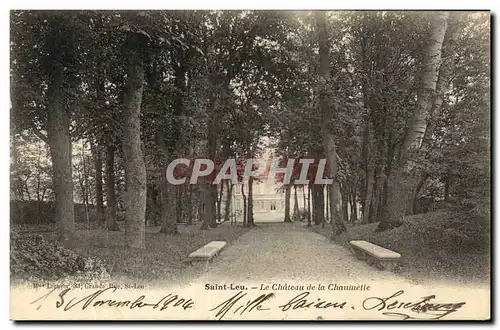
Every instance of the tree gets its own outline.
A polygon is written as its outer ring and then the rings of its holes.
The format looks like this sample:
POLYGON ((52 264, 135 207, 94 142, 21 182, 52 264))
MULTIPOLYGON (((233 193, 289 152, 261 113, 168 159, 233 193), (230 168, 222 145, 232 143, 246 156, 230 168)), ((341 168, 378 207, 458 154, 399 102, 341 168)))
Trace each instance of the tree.
POLYGON ((115 148, 113 144, 107 146, 106 153, 105 170, 106 198, 106 226, 107 230, 114 231, 119 231, 120 229, 117 223, 117 201, 115 187, 116 182, 115 177, 115 148))
MULTIPOLYGON (((322 121, 321 130, 324 150, 326 154, 329 172, 334 181, 336 181, 337 169, 337 161, 335 139, 328 125, 329 119, 328 115, 330 108, 328 103, 327 88, 330 78, 329 49, 326 22, 326 13, 321 11, 316 11, 316 21, 319 45, 320 67, 320 72, 323 80, 321 84, 319 96, 320 100, 320 109, 322 121)), ((338 235, 346 230, 341 218, 340 219, 338 213, 339 199, 337 184, 335 184, 330 195, 329 205, 332 213, 332 219, 331 221, 334 235, 338 235)))
POLYGON ((290 208, 291 190, 291 186, 290 184, 286 184, 284 185, 285 195, 285 215, 284 222, 286 222, 291 223, 292 221, 290 215, 290 208))
POLYGON ((385 215, 382 219, 378 227, 379 230, 387 230, 401 225, 401 219, 405 215, 408 201, 407 199, 415 190, 415 184, 411 175, 411 171, 413 166, 411 158, 412 151, 420 148, 424 136, 427 123, 427 116, 432 105, 431 101, 435 92, 441 58, 441 54, 443 42, 447 27, 449 12, 442 12, 434 18, 429 37, 429 44, 422 65, 422 69, 416 107, 408 125, 408 131, 405 137, 403 144, 393 177, 389 181, 387 198, 389 203, 385 215))
POLYGON ((148 39, 144 34, 136 32, 129 32, 125 46, 128 53, 127 76, 127 80, 123 111, 124 121, 122 144, 125 164, 126 178, 126 187, 125 202, 126 206, 125 223, 125 233, 128 245, 132 248, 145 249, 145 223, 146 201, 146 171, 141 144, 140 129, 140 116, 143 90, 144 78, 143 50, 147 47, 148 39))
POLYGON ((78 91, 78 72, 81 65, 77 48, 82 39, 77 13, 60 12, 49 14, 42 12, 12 11, 12 67, 11 71, 12 93, 12 102, 14 118, 23 129, 27 129, 49 144, 53 168, 53 188, 55 196, 55 220, 57 224, 59 239, 64 240, 70 239, 74 230, 73 188, 71 157, 71 136, 70 129, 71 113, 70 108, 78 91), (35 92, 25 94, 25 88, 35 92))

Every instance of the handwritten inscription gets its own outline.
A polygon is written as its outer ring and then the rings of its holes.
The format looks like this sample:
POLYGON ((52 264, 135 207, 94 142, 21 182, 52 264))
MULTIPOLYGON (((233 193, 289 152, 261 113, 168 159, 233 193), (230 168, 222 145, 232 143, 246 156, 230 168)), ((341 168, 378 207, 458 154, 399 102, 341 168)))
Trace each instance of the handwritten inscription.
MULTIPOLYGON (((195 300, 172 293, 168 293, 160 299, 149 298, 144 295, 138 295, 132 299, 122 300, 112 297, 118 291, 116 287, 103 288, 86 295, 78 295, 78 292, 68 288, 59 291, 55 288, 42 295, 30 303, 38 310, 45 306, 68 311, 74 309, 102 308, 141 309, 149 309, 161 311, 168 309, 187 310, 195 308, 195 300)), ((240 289, 236 294, 210 306, 201 306, 212 312, 219 321, 227 317, 237 315, 245 319, 244 315, 253 314, 271 310, 281 312, 293 311, 342 309, 358 310, 359 302, 349 302, 330 298, 320 297, 309 291, 302 292, 289 299, 279 299, 274 291, 260 294, 250 294, 240 289)), ((403 299, 404 290, 400 290, 392 294, 383 297, 373 296, 365 298, 361 304, 362 310, 380 312, 384 317, 406 320, 437 320, 456 312, 466 304, 465 302, 443 302, 436 300, 436 295, 430 295, 415 299, 403 299)), ((237 286, 230 285, 233 290, 237 286)))
MULTIPOLYGON (((109 307, 134 309, 137 308, 147 308, 158 309, 162 311, 168 308, 179 308, 185 310, 190 309, 194 307, 194 300, 181 297, 176 294, 170 293, 159 300, 155 302, 146 302, 146 295, 140 295, 134 299, 126 300, 116 300, 107 296, 117 291, 117 287, 110 287, 98 290, 82 298, 70 294, 71 289, 67 288, 59 292, 55 298, 55 307, 59 309, 61 308, 65 311, 80 307, 83 311, 89 307, 101 307, 105 306, 109 307)), ((32 305, 36 305, 37 310, 41 308, 46 302, 49 297, 54 297, 55 288, 37 299, 31 302, 32 305)))
MULTIPOLYGON (((255 299, 251 298, 245 301, 244 297, 248 297, 247 293, 240 291, 240 292, 219 304, 210 310, 216 312, 216 317, 220 320, 224 318, 229 313, 242 315, 246 313, 271 310, 273 306, 267 303, 270 299, 276 297, 275 293, 262 294, 255 299)), ((278 305, 276 308, 282 311, 313 308, 321 309, 334 308, 343 308, 347 302, 329 302, 319 298, 315 300, 307 300, 307 299, 311 292, 303 292, 283 304, 278 305)))
POLYGON ((286 311, 290 309, 294 310, 297 309, 306 309, 311 307, 320 309, 333 308, 338 308, 343 309, 347 302, 329 302, 319 298, 315 300, 309 300, 305 299, 310 295, 310 292, 303 292, 296 296, 286 303, 278 307, 283 311, 286 311))
POLYGON ((444 303, 438 302, 430 302, 437 297, 433 295, 426 296, 414 302, 395 299, 404 293, 404 290, 400 290, 395 293, 387 297, 370 297, 365 299, 362 305, 365 310, 375 310, 382 311, 384 316, 394 317, 405 320, 437 320, 458 310, 466 303, 464 302, 455 303, 451 302, 444 303))
POLYGON ((263 294, 254 299, 249 299, 246 303, 241 299, 248 295, 242 291, 239 291, 237 294, 219 304, 215 307, 209 310, 217 312, 216 313, 215 317, 221 320, 228 312, 232 312, 233 315, 239 312, 239 315, 243 315, 245 313, 249 313, 255 310, 256 311, 271 310, 263 306, 264 303, 276 295, 273 293, 263 294))

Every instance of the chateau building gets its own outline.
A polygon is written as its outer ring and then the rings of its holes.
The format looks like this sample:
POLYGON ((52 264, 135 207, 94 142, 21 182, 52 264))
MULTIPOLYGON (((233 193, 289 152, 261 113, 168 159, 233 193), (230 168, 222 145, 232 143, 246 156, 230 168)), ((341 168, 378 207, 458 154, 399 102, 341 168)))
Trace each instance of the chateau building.
MULTIPOLYGON (((275 221, 283 221, 285 212, 285 193, 279 188, 283 185, 280 183, 270 183, 265 180, 261 182, 254 182, 253 187, 253 203, 254 218, 255 222, 266 221, 270 222, 275 221)), ((233 201, 234 205, 233 211, 235 211, 237 215, 237 221, 242 221, 243 209, 243 196, 241 192, 241 186, 240 184, 234 187, 233 201)), ((302 189, 298 189, 297 192, 299 209, 304 209, 303 194, 302 189)), ((294 195, 293 188, 290 201, 290 215, 293 215, 294 195)), ((244 189, 246 198, 248 198, 248 185, 245 185, 244 189)))

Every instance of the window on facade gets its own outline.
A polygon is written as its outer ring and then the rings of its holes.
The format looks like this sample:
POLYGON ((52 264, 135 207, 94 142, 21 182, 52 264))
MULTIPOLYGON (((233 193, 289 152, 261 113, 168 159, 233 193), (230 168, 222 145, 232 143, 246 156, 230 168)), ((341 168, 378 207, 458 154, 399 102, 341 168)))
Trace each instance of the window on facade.
POLYGON ((270 210, 276 210, 276 204, 273 202, 271 202, 270 210))

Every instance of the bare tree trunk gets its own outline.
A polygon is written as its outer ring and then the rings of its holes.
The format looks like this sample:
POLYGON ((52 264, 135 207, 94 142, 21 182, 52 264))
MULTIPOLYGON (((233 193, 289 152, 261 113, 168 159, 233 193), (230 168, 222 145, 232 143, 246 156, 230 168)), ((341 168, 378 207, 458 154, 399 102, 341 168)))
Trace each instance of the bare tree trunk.
POLYGON ((178 185, 174 186, 176 187, 172 187, 175 191, 175 197, 176 219, 176 223, 182 223, 183 221, 183 192, 182 187, 184 186, 178 185))
POLYGON ((380 219, 379 216, 380 212, 379 211, 382 191, 383 181, 383 175, 382 170, 380 166, 379 165, 375 171, 374 186, 373 195, 371 203, 370 218, 370 223, 376 222, 380 219))
MULTIPOLYGON (((207 146, 209 158, 213 161, 216 159, 217 147, 217 127, 215 121, 215 104, 212 108, 212 113, 208 119, 208 142, 207 146)), ((217 198, 217 186, 211 183, 207 188, 209 192, 207 196, 207 209, 205 210, 208 220, 209 226, 213 228, 217 227, 217 220, 216 222, 217 214, 216 204, 217 198)))
MULTIPOLYGON (((321 130, 323 147, 326 154, 329 173, 331 178, 336 182, 337 165, 335 140, 332 131, 329 126, 332 108, 329 103, 327 93, 329 88, 328 83, 330 80, 329 46, 326 22, 326 15, 325 11, 316 11, 315 15, 319 47, 320 73, 323 80, 319 95, 320 105, 321 130)), ((336 212, 336 204, 338 204, 339 197, 334 187, 330 196, 330 208, 332 211, 332 229, 335 236, 347 230, 336 212)))
POLYGON ((367 179, 366 196, 363 205, 363 224, 367 224, 370 223, 370 213, 372 202, 373 193, 374 179, 374 173, 372 169, 370 167, 370 169, 367 173, 367 179))
POLYGON ((326 208, 325 218, 322 225, 323 229, 325 224, 325 223, 330 220, 330 209, 329 204, 330 197, 329 186, 327 185, 325 185, 326 191, 326 201, 327 199, 326 208))
POLYGON ((422 188, 427 180, 429 176, 428 174, 424 174, 417 185, 416 190, 415 190, 412 203, 413 203, 413 209, 414 213, 419 213, 420 210, 419 209, 418 205, 419 195, 422 188))
MULTIPOLYGON (((448 26, 443 44, 442 53, 442 62, 439 68, 439 75, 437 80, 435 97, 429 112, 428 121, 422 143, 422 149, 428 149, 439 117, 442 111, 443 99, 444 96, 450 87, 451 79, 454 67, 453 55, 455 54, 456 43, 459 37, 463 27, 458 19, 460 23, 456 23, 452 25, 448 26)), ((460 15, 458 12, 451 15, 460 15)))
POLYGON ((159 192, 160 190, 160 210, 162 222, 162 226, 159 232, 168 235, 174 234, 178 234, 178 230, 176 218, 178 215, 177 209, 174 216, 173 211, 176 206, 176 195, 175 191, 176 187, 168 182, 166 178, 166 167, 162 171, 161 177, 159 181, 160 185, 159 192))
POLYGON ((209 224, 211 228, 216 228, 217 226, 217 211, 216 207, 217 193, 217 186, 211 183, 210 182, 209 188, 209 192, 210 192, 208 208, 209 212, 209 224))
POLYGON ((357 214, 358 210, 357 212, 356 194, 356 189, 354 189, 354 191, 350 194, 350 198, 351 206, 350 204, 351 212, 351 222, 353 225, 358 221, 357 214))
POLYGON ((246 227, 247 227, 247 203, 246 196, 244 190, 244 185, 242 182, 241 189, 242 196, 243 202, 243 226, 246 227))
POLYGON ((201 228, 202 230, 206 230, 210 228, 211 222, 212 221, 211 216, 212 215, 211 210, 212 196, 211 198, 212 193, 211 188, 212 190, 211 183, 209 182, 203 182, 200 187, 201 189, 201 200, 200 202, 202 203, 201 210, 201 214, 202 224, 201 228))
POLYGON ((40 217, 42 213, 42 207, 43 197, 41 193, 41 148, 40 143, 37 143, 37 172, 36 176, 37 178, 36 182, 37 188, 36 187, 37 203, 37 209, 36 222, 37 224, 41 223, 41 221, 40 217))
POLYGON ((230 221, 229 220, 230 216, 230 212, 232 203, 232 197, 234 184, 230 183, 230 181, 228 180, 226 180, 227 189, 225 207, 224 218, 224 222, 230 221))
POLYGON ((346 231, 346 227, 342 221, 342 216, 340 210, 340 191, 338 182, 334 181, 334 182, 331 186, 330 207, 331 217, 331 221, 333 233, 334 236, 346 231))
POLYGON ((408 131, 405 137, 400 157, 395 170, 394 176, 389 180, 388 189, 388 203, 386 213, 382 218, 377 229, 379 231, 393 228, 402 224, 402 219, 406 211, 407 197, 414 191, 416 183, 411 174, 414 164, 410 158, 411 150, 420 148, 427 124, 427 117, 431 107, 438 77, 438 72, 441 61, 441 54, 443 42, 447 27, 449 12, 440 12, 433 21, 430 35, 428 48, 422 64, 422 70, 420 78, 420 86, 417 96, 417 104, 408 126, 408 131))
POLYGON ((293 221, 297 221, 300 220, 299 217, 298 198, 297 193, 297 187, 298 186, 294 185, 294 202, 293 217, 293 221))
POLYGON ((254 226, 254 221, 253 202, 253 182, 254 180, 252 176, 250 176, 248 183, 248 214, 247 212, 248 219, 247 223, 248 227, 250 227, 254 226))
POLYGON ((348 197, 347 188, 345 187, 344 186, 342 190, 341 188, 342 211, 342 214, 344 222, 347 223, 349 222, 348 211, 348 197))
POLYGON ((193 185, 189 184, 189 190, 187 202, 188 202, 187 205, 188 212, 187 217, 187 225, 192 225, 193 223, 193 185))
POLYGON ((152 226, 150 225, 155 225, 157 224, 156 217, 157 214, 156 209, 157 209, 156 202, 156 196, 155 187, 149 182, 148 181, 147 188, 147 198, 146 217, 147 221, 146 224, 152 226))
POLYGON ((91 151, 93 155, 94 160, 95 182, 96 205, 97 221, 103 223, 105 220, 104 204, 103 191, 103 181, 102 168, 103 166, 102 151, 99 145, 91 142, 91 151))
POLYGON ((286 184, 285 187, 285 215, 284 222, 292 222, 290 215, 290 204, 291 192, 291 188, 290 184, 286 184))
POLYGON ((85 158, 85 143, 83 140, 82 143, 81 155, 82 167, 82 194, 85 214, 85 218, 87 223, 87 228, 90 229, 89 219, 89 193, 87 169, 85 158))
POLYGON ((310 227, 311 227, 311 222, 312 218, 311 211, 311 187, 312 186, 308 185, 308 197, 307 199, 308 203, 307 205, 308 211, 307 215, 308 214, 307 220, 308 222, 307 226, 310 227))
POLYGON ((141 45, 145 46, 144 35, 137 33, 130 36, 127 41, 128 56, 126 91, 124 98, 124 103, 123 112, 124 122, 122 140, 123 155, 126 177, 126 184, 125 203, 126 207, 125 218, 125 234, 127 246, 131 248, 145 249, 145 222, 146 200, 146 170, 141 145, 140 116, 144 82, 144 70, 142 57, 141 53, 144 51, 141 45))
POLYGON ((222 202, 224 190, 224 180, 222 180, 220 184, 219 195, 217 201, 217 218, 220 223, 222 220, 222 202))
MULTIPOLYGON (((198 195, 197 202, 197 221, 199 222, 203 222, 204 220, 203 214, 204 206, 204 188, 202 185, 198 185, 197 190, 197 197, 198 195)), ((205 229, 208 229, 208 225, 207 223, 207 228, 203 228, 205 229)), ((202 224, 202 228, 204 225, 205 224, 202 224)))
POLYGON ((324 221, 324 201, 323 186, 316 184, 312 186, 313 212, 314 225, 319 225, 323 223, 324 221))
POLYGON ((117 203, 115 187, 115 176, 114 159, 115 147, 111 144, 107 146, 105 170, 106 178, 106 186, 107 208, 106 226, 107 230, 114 231, 119 231, 120 229, 117 223, 117 203))
MULTIPOLYGON (((302 185, 303 201, 303 215, 305 215, 307 210, 306 202, 305 185, 302 185)), ((301 218, 301 222, 303 220, 305 220, 301 218)))
MULTIPOLYGON (((74 233, 75 223, 73 198, 72 155, 72 149, 69 125, 70 120, 69 115, 65 107, 65 92, 63 86, 63 68, 60 64, 52 72, 52 79, 47 94, 48 101, 47 112, 48 118, 47 123, 48 139, 54 176, 53 177, 53 187, 55 198, 55 220, 58 232, 58 238, 63 241, 71 239, 74 233)), ((57 40, 61 36, 55 36, 57 40)))

